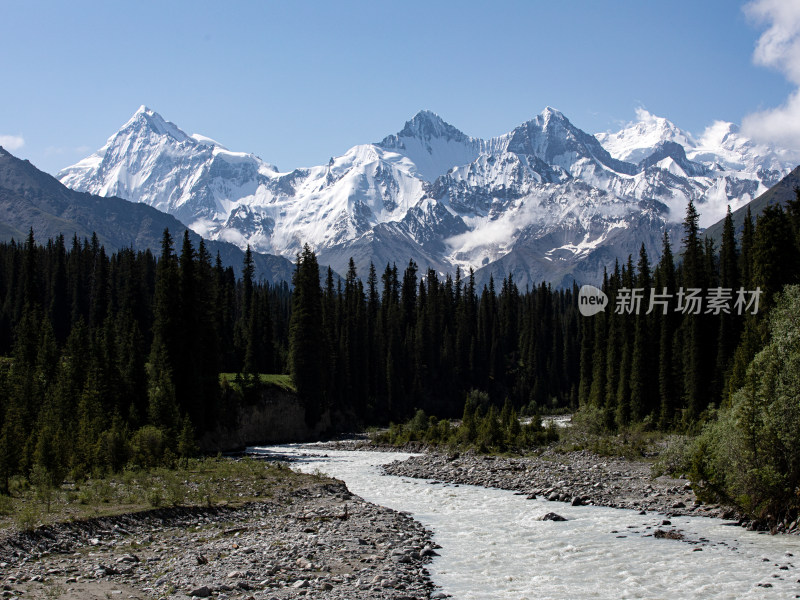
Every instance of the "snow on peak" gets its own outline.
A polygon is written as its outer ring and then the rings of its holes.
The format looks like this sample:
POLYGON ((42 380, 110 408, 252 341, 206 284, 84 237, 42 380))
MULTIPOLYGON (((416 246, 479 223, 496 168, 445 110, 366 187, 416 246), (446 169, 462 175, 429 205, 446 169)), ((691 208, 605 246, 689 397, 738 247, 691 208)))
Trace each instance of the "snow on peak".
MULTIPOLYGON (((75 189, 139 201, 169 212, 206 235, 290 257, 307 241, 337 268, 353 255, 361 256, 359 270, 372 259, 408 255, 431 264, 479 266, 506 256, 538 256, 564 265, 562 256, 580 257, 603 246, 623 257, 638 250, 643 236, 651 236, 656 253, 664 226, 681 219, 689 198, 701 204, 706 219, 721 217, 727 204, 740 205, 776 181, 782 171, 780 162, 781 152, 755 144, 730 123, 716 122, 697 141, 666 119, 639 108, 635 121, 616 133, 590 135, 572 124, 560 111, 550 107, 508 133, 488 140, 469 137, 429 110, 420 111, 397 133, 376 144, 358 145, 323 165, 281 173, 252 154, 227 150, 213 139, 197 134, 190 136, 143 105, 100 151, 58 174, 62 182, 75 189), (628 238, 620 237, 618 224, 635 217, 645 230, 631 228, 628 238), (522 253, 510 255, 518 245, 522 253)), ((539 258, 523 265, 533 280, 563 275, 542 269, 539 258)))
POLYGON ((425 180, 431 181, 444 174, 453 167, 467 164, 475 160, 485 148, 485 142, 479 139, 471 138, 430 111, 422 109, 412 119, 406 122, 402 130, 396 134, 385 137, 377 146, 405 156, 414 164, 416 173, 425 180))
POLYGON ((568 121, 562 112, 550 106, 546 106, 542 112, 541 116, 545 122, 549 122, 552 119, 556 119, 561 120, 568 121))
POLYGON ((227 149, 227 148, 215 140, 206 136, 197 133, 193 133, 190 137, 201 144, 205 145, 219 148, 223 149, 227 149))
POLYGON ((120 135, 129 135, 132 133, 142 133, 146 134, 151 132, 160 135, 167 135, 180 142, 187 140, 189 136, 174 124, 164 119, 158 113, 144 105, 141 105, 130 119, 126 123, 110 140, 120 135))
POLYGON ((396 134, 388 136, 378 145, 389 148, 408 138, 414 138, 425 142, 429 142, 434 139, 442 139, 462 142, 470 140, 464 133, 446 122, 434 112, 427 110, 421 110, 410 120, 406 122, 402 130, 396 134))
POLYGON ((547 106, 542 112, 533 119, 524 123, 505 135, 491 141, 490 146, 521 155, 534 156, 547 164, 559 167, 575 176, 586 168, 610 168, 618 173, 633 174, 634 166, 614 159, 601 145, 596 138, 575 127, 560 111, 547 106))
POLYGON ((636 109, 636 121, 627 124, 623 129, 614 133, 610 132, 600 133, 595 135, 602 145, 614 158, 628 162, 639 163, 650 155, 657 146, 663 142, 675 142, 688 150, 695 147, 696 143, 690 134, 681 130, 668 119, 654 115, 645 109, 640 107, 636 109))
POLYGON ((754 172, 760 169, 780 171, 793 168, 800 159, 799 153, 776 147, 772 148, 765 145, 756 143, 748 137, 742 134, 738 126, 732 123, 718 120, 707 127, 701 135, 696 147, 687 153, 692 159, 708 163, 714 162, 729 170, 745 170, 754 172))

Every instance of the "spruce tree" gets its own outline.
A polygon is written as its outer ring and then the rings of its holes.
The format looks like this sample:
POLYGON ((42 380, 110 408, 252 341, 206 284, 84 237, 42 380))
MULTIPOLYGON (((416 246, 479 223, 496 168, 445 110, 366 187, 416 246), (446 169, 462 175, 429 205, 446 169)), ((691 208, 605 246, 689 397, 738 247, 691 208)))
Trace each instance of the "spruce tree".
MULTIPOLYGON (((683 394, 686 411, 685 415, 687 424, 693 422, 704 408, 708 401, 704 393, 703 376, 705 372, 703 368, 704 358, 703 330, 700 316, 687 313, 683 319, 682 328, 685 357, 683 375, 684 388, 683 394)), ((690 199, 684 223, 682 278, 681 282, 684 292, 688 293, 690 289, 704 290, 706 282, 705 276, 703 246, 699 236, 699 215, 690 199)))
MULTIPOLYGON (((725 382, 741 330, 740 325, 742 319, 731 313, 722 311, 717 317, 718 323, 718 329, 716 359, 714 380, 712 389, 715 398, 722 400, 725 382)), ((719 287, 725 290, 730 290, 732 299, 739 286, 739 259, 731 210, 729 205, 723 225, 723 231, 719 263, 719 287)))
MULTIPOLYGON (((674 302, 669 301, 666 312, 662 311, 654 313, 659 325, 658 354, 659 358, 658 367, 659 425, 660 430, 668 430, 673 426, 676 411, 678 407, 679 385, 680 381, 676 373, 674 347, 676 331, 678 325, 674 302)), ((662 255, 658 268, 655 284, 655 293, 662 294, 666 289, 666 294, 671 296, 677 293, 675 267, 668 233, 665 229, 663 238, 662 255)))
POLYGON ((791 222, 785 211, 779 206, 767 206, 757 220, 753 241, 752 256, 753 261, 752 280, 753 289, 760 288, 762 293, 761 307, 766 308, 772 305, 775 294, 780 292, 784 284, 797 282, 800 271, 800 252, 795 242, 791 222))
MULTIPOLYGON (((653 412, 651 385, 652 377, 651 360, 652 352, 648 322, 643 305, 634 316, 634 335, 632 348, 630 378, 630 396, 631 418, 632 422, 638 422, 653 412)), ((640 249, 639 259, 637 267, 638 272, 635 287, 644 290, 643 294, 649 294, 652 285, 650 271, 649 259, 643 243, 640 249)), ((643 299, 643 304, 648 300, 643 299)))
POLYGON ((315 255, 306 243, 302 253, 298 255, 294 278, 294 292, 292 298, 292 311, 289 330, 289 362, 291 375, 299 397, 305 406, 307 423, 314 426, 321 417, 326 405, 327 371, 327 358, 323 345, 319 343, 319 334, 322 330, 322 294, 319 283, 319 266, 315 255))
POLYGON ((744 219, 741 240, 741 253, 739 257, 740 284, 747 290, 753 289, 752 274, 753 259, 754 229, 754 224, 749 204, 744 219))

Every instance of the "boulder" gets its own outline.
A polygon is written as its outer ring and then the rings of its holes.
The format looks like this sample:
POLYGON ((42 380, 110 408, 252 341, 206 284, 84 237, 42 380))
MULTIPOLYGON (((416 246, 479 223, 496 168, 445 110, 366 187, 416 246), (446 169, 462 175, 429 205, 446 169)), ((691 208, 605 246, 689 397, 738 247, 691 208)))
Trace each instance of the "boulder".
POLYGON ((551 512, 546 514, 539 520, 546 521, 566 521, 568 520, 564 517, 555 513, 551 512))
POLYGON ((209 587, 205 585, 192 589, 189 593, 189 595, 194 597, 205 598, 211 596, 211 591, 209 587))

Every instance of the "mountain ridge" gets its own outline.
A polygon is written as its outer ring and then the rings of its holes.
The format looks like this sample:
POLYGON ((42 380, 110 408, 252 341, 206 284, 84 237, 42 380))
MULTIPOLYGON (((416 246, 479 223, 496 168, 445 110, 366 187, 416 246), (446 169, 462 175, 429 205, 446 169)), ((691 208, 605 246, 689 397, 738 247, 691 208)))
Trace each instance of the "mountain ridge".
POLYGON ((602 271, 592 261, 610 268, 639 238, 657 260, 662 232, 681 220, 688 200, 694 200, 706 221, 713 223, 729 204, 739 207, 762 193, 791 170, 780 151, 760 147, 745 139, 731 123, 705 132, 701 143, 665 119, 641 112, 639 125, 630 125, 616 134, 591 135, 574 126, 564 114, 551 107, 507 133, 487 140, 470 137, 429 110, 419 111, 400 130, 377 143, 358 145, 323 165, 282 172, 252 154, 230 151, 204 136, 189 135, 144 106, 100 150, 57 175, 68 186, 102 195, 113 193, 170 212, 203 236, 293 258, 306 242, 337 271, 344 272, 352 252, 359 272, 394 255, 400 263, 413 259, 422 267, 452 272, 458 266, 479 271, 517 250, 516 254, 489 270, 492 274, 513 261, 521 283, 540 278, 562 286, 571 280, 593 282, 602 271))
MULTIPOLYGON (((184 231, 188 228, 174 217, 144 204, 131 202, 117 197, 102 197, 69 189, 52 176, 39 170, 27 160, 21 160, 0 146, 0 240, 9 241, 13 238, 22 241, 33 227, 35 237, 40 241, 58 236, 88 238, 96 234, 100 243, 110 252, 129 247, 139 250, 149 249, 157 256, 160 252, 163 229, 169 229, 177 248, 184 231)), ((272 283, 291 281, 294 265, 285 258, 253 253, 256 277, 272 283)), ((219 253, 224 265, 233 267, 235 273, 241 273, 244 254, 238 247, 221 241, 205 240, 206 247, 212 257, 219 253)), ((189 229, 192 242, 196 249, 201 237, 189 229)))

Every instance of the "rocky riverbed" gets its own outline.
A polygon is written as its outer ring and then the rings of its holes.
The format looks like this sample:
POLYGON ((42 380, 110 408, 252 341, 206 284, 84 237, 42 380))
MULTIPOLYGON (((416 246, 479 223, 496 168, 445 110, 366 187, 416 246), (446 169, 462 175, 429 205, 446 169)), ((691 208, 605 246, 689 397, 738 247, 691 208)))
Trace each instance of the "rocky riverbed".
POLYGON ((438 597, 424 564, 436 554, 428 531, 407 515, 371 504, 350 493, 344 484, 326 482, 285 491, 268 500, 234 508, 175 508, 47 526, 31 533, 17 533, 0 537, 0 595, 4 598, 68 599, 111 598, 235 598, 272 599, 303 597, 334 599, 382 598, 399 600, 438 597))
POLYGON ((426 479, 458 485, 468 484, 516 491, 530 496, 579 505, 594 505, 660 512, 669 515, 713 516, 728 519, 739 518, 729 507, 702 504, 696 498, 688 481, 664 476, 652 478, 649 464, 625 459, 603 457, 584 451, 562 453, 548 450, 539 456, 514 458, 460 454, 427 453, 383 466, 387 474, 426 479))

